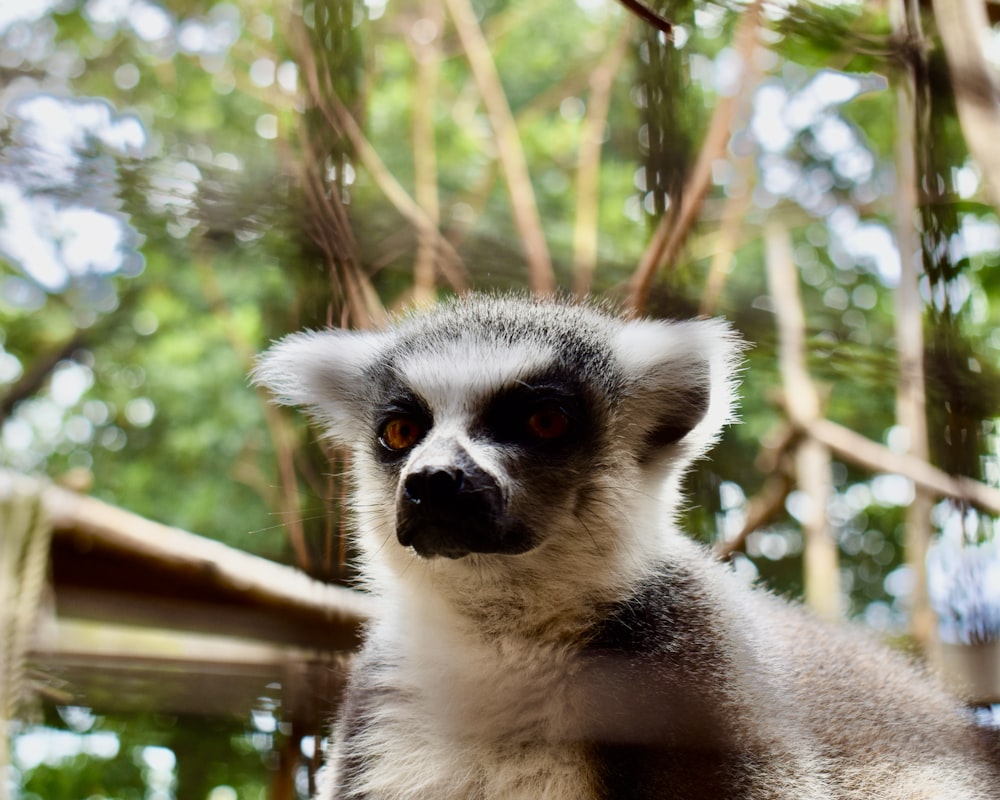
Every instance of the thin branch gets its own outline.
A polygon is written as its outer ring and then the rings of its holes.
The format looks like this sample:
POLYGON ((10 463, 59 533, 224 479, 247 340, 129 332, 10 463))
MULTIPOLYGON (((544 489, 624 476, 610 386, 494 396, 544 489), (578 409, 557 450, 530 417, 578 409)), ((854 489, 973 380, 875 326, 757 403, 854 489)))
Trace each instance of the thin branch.
MULTIPOLYGON (((713 314, 727 282, 743 228, 743 222, 752 202, 752 186, 754 178, 754 158, 752 152, 748 150, 740 155, 730 153, 731 177, 726 186, 726 199, 722 214, 717 241, 707 275, 700 305, 700 314, 707 315, 713 314)), ((744 76, 740 93, 741 98, 735 113, 742 125, 748 125, 752 113, 753 99, 753 89, 761 80, 763 71, 754 57, 751 48, 749 62, 744 63, 748 73, 744 76)), ((733 125, 737 124, 734 118, 733 125)))
POLYGON ((346 136, 360 162, 374 182, 400 214, 423 235, 434 237, 441 257, 439 265, 443 276, 457 292, 464 293, 469 287, 467 272, 460 256, 451 244, 439 231, 436 224, 410 196, 389 170, 339 97, 327 76, 326 85, 321 87, 320 80, 311 49, 307 42, 297 50, 310 97, 317 108, 334 130, 346 136))
POLYGON ((620 27, 617 37, 590 76, 590 93, 585 117, 581 128, 577 170, 574 234, 574 291, 578 298, 585 296, 590 290, 597 263, 599 191, 601 154, 614 80, 627 50, 631 35, 631 27, 627 22, 620 27))
MULTIPOLYGON (((443 22, 440 3, 435 0, 425 0, 422 9, 424 21, 435 26, 434 38, 426 42, 411 35, 409 39, 414 53, 416 64, 414 76, 414 102, 412 108, 412 120, 415 200, 424 211, 436 232, 440 227, 440 205, 438 191, 437 158, 435 138, 434 105, 437 93, 441 59, 440 36, 443 22)), ((433 302, 435 294, 435 263, 437 259, 438 238, 421 229, 418 233, 417 251, 414 262, 414 300, 419 306, 433 302)))
POLYGON ((673 34, 672 23, 649 8, 636 0, 619 0, 621 5, 645 22, 663 33, 668 39, 672 39, 673 34))
POLYGON ((341 315, 339 319, 333 319, 333 304, 328 304, 326 325, 362 329, 384 326, 387 317, 385 308, 366 272, 361 267, 357 246, 338 185, 330 185, 319 173, 317 166, 322 163, 322 157, 310 146, 308 134, 304 132, 303 138, 307 152, 312 152, 311 159, 301 164, 302 182, 309 209, 313 212, 305 221, 305 226, 312 239, 323 254, 334 295, 342 299, 341 315))
MULTIPOLYGON (((568 96, 575 96, 585 92, 590 82, 590 77, 581 58, 578 64, 571 65, 567 74, 519 108, 514 116, 518 129, 526 129, 554 110, 568 96)), ((457 197, 474 211, 468 218, 473 220, 480 217, 490 198, 498 176, 499 170, 496 160, 492 159, 484 165, 481 178, 457 197)), ((447 238, 455 247, 459 247, 470 227, 470 222, 459 223, 453 220, 448 227, 447 238)), ((496 33, 498 26, 494 24, 495 17, 490 17, 490 26, 484 26, 488 39, 498 38, 496 33)), ((457 112, 453 105, 452 116, 467 120, 472 116, 470 111, 457 112)))
POLYGON ((339 322, 358 328, 383 325, 385 321, 385 310, 369 278, 361 268, 357 254, 357 246, 343 202, 337 193, 341 187, 335 185, 331 186, 321 177, 319 170, 324 158, 312 144, 307 131, 303 128, 302 137, 308 157, 301 165, 302 183, 309 206, 314 215, 307 220, 309 233, 326 258, 328 271, 335 290, 343 299, 346 318, 339 322))
MULTIPOLYGON (((643 313, 654 277, 661 268, 675 260, 699 215, 705 198, 710 188, 713 163, 725 155, 738 105, 739 95, 746 91, 748 74, 744 74, 740 87, 730 95, 722 98, 717 103, 696 163, 683 188, 678 210, 663 216, 629 283, 629 308, 636 314, 643 313)), ((734 48, 746 65, 751 63, 763 0, 755 0, 744 11, 734 36, 734 48)))
MULTIPOLYGON (((363 328, 383 324, 385 317, 385 309, 360 264, 359 250, 341 193, 346 158, 317 143, 311 134, 305 117, 300 117, 299 135, 306 157, 297 159, 290 155, 288 160, 295 164, 308 210, 303 226, 325 258, 332 296, 341 300, 339 321, 333 318, 334 304, 327 304, 327 324, 363 328), (325 173, 331 165, 338 175, 333 181, 328 180, 325 173), (339 157, 341 163, 329 165, 329 159, 339 157)), ((332 78, 327 69, 321 75, 307 34, 302 25, 293 27, 293 43, 312 103, 321 108, 325 96, 320 81, 325 80, 327 94, 334 93, 332 78)), ((343 128, 334 122, 330 126, 339 136, 344 137, 343 128)))
MULTIPOLYGON (((265 421, 274 445, 281 485, 280 490, 281 516, 298 565, 303 571, 310 572, 311 564, 305 537, 298 495, 298 485, 293 460, 294 442, 287 423, 278 410, 264 395, 262 389, 258 388, 258 396, 262 399, 265 421)), ((230 306, 218 283, 211 262, 203 257, 196 257, 195 263, 202 291, 214 314, 222 319, 225 331, 231 346, 243 365, 245 371, 249 371, 253 364, 254 348, 234 322, 230 306)))
POLYGON ((764 486, 747 504, 744 525, 734 538, 718 543, 715 550, 717 556, 724 560, 731 558, 734 553, 745 549, 747 537, 753 532, 771 521, 781 512, 786 498, 793 487, 791 458, 802 437, 801 432, 782 422, 765 436, 754 462, 754 467, 759 474, 770 475, 764 486))
POLYGON ((752 533, 770 522, 778 516, 784 508, 785 501, 793 486, 793 481, 787 473, 782 471, 769 478, 760 492, 748 501, 744 525, 736 536, 717 545, 715 549, 716 556, 723 560, 729 559, 737 552, 745 549, 747 537, 752 533))
POLYGON ((339 100, 335 98, 331 101, 336 113, 363 166, 386 197, 395 207, 421 234, 435 238, 441 255, 440 266, 443 276, 457 292, 463 293, 469 290, 468 276, 461 257, 441 234, 434 222, 410 196, 385 165, 374 148, 364 135, 354 119, 339 100))
MULTIPOLYGON (((592 83, 593 56, 587 51, 584 56, 573 60, 565 65, 565 72, 553 83, 544 87, 537 95, 524 101, 515 113, 515 119, 519 129, 529 128, 557 110, 566 97, 576 97, 585 94, 592 83)), ((622 24, 631 30, 630 20, 626 19, 622 24)))
MULTIPOLYGON (((744 219, 747 211, 751 208, 752 194, 749 186, 744 186, 741 190, 730 193, 724 205, 717 243, 708 270, 699 310, 700 315, 708 316, 713 314, 723 292, 731 270, 734 255, 738 247, 744 219)), ((740 169, 740 173, 749 177, 749 169, 740 169)), ((740 162, 750 160, 740 158, 740 162)))
POLYGON ((515 223, 522 241, 528 266, 530 286, 536 295, 550 295, 556 291, 556 281, 517 127, 487 42, 468 0, 445 0, 494 132, 499 160, 504 172, 515 223))

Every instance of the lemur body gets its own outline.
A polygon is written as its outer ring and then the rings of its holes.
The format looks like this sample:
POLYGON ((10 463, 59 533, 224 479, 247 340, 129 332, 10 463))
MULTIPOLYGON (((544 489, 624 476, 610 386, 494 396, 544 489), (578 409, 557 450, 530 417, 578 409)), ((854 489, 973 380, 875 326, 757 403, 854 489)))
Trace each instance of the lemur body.
POLYGON ((407 319, 387 331, 303 333, 286 338, 261 358, 255 376, 283 402, 307 406, 336 441, 353 448, 355 513, 365 580, 382 605, 353 669, 324 770, 319 800, 633 800, 780 800, 983 800, 1000 797, 999 775, 976 731, 951 700, 911 664, 859 635, 820 621, 740 580, 675 529, 682 471, 710 445, 731 415, 737 341, 720 322, 623 321, 587 305, 474 296, 407 319))

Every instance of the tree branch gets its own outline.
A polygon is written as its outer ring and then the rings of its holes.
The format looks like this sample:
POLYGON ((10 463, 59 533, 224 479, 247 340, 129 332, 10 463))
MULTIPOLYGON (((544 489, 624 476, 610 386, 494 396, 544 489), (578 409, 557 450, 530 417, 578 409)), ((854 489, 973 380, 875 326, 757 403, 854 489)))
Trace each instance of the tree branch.
POLYGON ((68 358, 85 343, 84 331, 77 330, 71 337, 39 358, 0 399, 0 424, 9 417, 16 405, 39 391, 57 365, 68 358))
POLYGON ((385 322, 385 310, 368 276, 362 269, 359 263, 356 244, 343 202, 337 193, 337 186, 332 190, 319 173, 318 166, 323 163, 323 157, 312 144, 307 131, 303 130, 302 136, 309 160, 301 165, 302 182, 306 198, 314 215, 307 221, 311 237, 327 259, 328 272, 335 288, 343 299, 347 318, 336 322, 358 328, 378 326, 385 322))
POLYGON ((651 26, 660 31, 668 38, 672 38, 673 34, 672 23, 649 8, 636 0, 619 0, 620 4, 636 16, 651 26))
MULTIPOLYGON (((437 157, 435 138, 434 107, 441 59, 440 46, 440 34, 443 22, 440 3, 435 0, 425 0, 422 6, 424 20, 436 27, 433 39, 428 42, 419 41, 411 35, 410 40, 416 63, 413 92, 417 100, 412 107, 412 122, 415 201, 424 210, 435 231, 440 230, 440 206, 438 192, 437 157)), ((422 229, 418 233, 417 251, 414 261, 414 300, 419 305, 432 304, 435 294, 435 268, 439 238, 422 229)))
POLYGON ((768 479, 760 492, 748 501, 744 525, 736 536, 723 542, 716 546, 715 553, 718 558, 728 561, 736 552, 744 550, 747 537, 753 532, 773 520, 783 510, 785 500, 794 484, 789 475, 782 471, 768 479))
POLYGON ((793 485, 790 458, 802 436, 801 432, 782 422, 761 441, 761 447, 754 461, 754 466, 758 473, 771 476, 760 491, 748 501, 744 525, 735 537, 717 544, 715 550, 718 557, 725 560, 730 558, 734 553, 745 549, 746 539, 752 532, 767 524, 780 512, 785 500, 793 485))
POLYGON ((898 474, 910 479, 918 486, 938 496, 946 496, 967 502, 992 514, 1000 515, 1000 490, 964 476, 952 476, 921 459, 909 454, 898 453, 850 429, 829 420, 817 420, 802 428, 803 433, 813 437, 824 444, 841 459, 875 472, 898 474))
MULTIPOLYGON (((288 424, 277 407, 264 396, 265 390, 258 387, 257 392, 261 400, 266 424, 275 447, 275 455, 281 480, 280 509, 286 532, 298 565, 304 572, 310 572, 311 565, 302 522, 298 494, 298 484, 293 463, 294 441, 288 424)), ((206 257, 195 257, 195 267, 200 279, 200 285, 209 305, 222 320, 230 345, 242 363, 245 372, 249 372, 254 360, 254 347, 242 334, 238 325, 234 324, 231 308, 218 283, 211 263, 206 257)))

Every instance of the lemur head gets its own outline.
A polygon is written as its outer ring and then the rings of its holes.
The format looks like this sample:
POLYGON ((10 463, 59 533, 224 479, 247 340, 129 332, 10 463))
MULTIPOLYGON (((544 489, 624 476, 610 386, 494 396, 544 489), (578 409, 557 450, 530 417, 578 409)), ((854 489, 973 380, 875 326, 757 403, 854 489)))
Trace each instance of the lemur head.
POLYGON ((474 560, 484 555, 507 559, 561 544, 595 546, 621 523, 645 511, 664 484, 668 503, 684 467, 711 444, 731 414, 737 342, 725 324, 715 321, 666 322, 622 319, 589 305, 474 295, 404 319, 385 331, 367 332, 333 330, 292 334, 260 357, 253 379, 270 388, 281 403, 306 406, 336 442, 353 449, 356 486, 355 508, 369 555, 393 548, 396 558, 474 560))

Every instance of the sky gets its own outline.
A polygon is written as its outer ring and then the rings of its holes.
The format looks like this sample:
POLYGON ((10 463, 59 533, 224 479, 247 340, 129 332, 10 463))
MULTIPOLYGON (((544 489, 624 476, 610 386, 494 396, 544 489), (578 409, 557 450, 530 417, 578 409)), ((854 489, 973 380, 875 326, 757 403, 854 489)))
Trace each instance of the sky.
MULTIPOLYGON (((108 276, 123 270, 136 274, 139 237, 118 207, 117 158, 141 158, 146 147, 147 135, 137 116, 117 113, 108 102, 97 99, 60 98, 42 93, 19 98, 6 109, 14 140, 0 159, 0 254, 18 267, 25 277, 46 292, 59 293, 87 276, 108 276)), ((28 292, 17 293, 18 285, 0 287, 4 299, 20 306, 36 304, 40 298, 28 292)))

